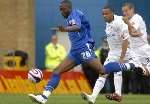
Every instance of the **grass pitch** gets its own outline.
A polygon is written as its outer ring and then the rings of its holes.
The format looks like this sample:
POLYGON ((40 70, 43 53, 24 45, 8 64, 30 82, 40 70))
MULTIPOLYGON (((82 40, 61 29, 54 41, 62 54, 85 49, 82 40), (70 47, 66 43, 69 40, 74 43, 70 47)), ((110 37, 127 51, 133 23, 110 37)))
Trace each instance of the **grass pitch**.
MULTIPOLYGON (((109 100, 105 99, 104 95, 100 95, 97 99, 96 104, 150 104, 150 95, 124 95, 123 101, 119 103, 117 102, 111 101, 107 101, 109 100)), ((52 96, 51 96, 46 104, 87 104, 86 102, 82 100, 80 95, 54 95, 52 96)), ((0 104, 37 104, 35 103, 34 103, 29 99, 27 95, 19 94, 0 94, 0 104)))

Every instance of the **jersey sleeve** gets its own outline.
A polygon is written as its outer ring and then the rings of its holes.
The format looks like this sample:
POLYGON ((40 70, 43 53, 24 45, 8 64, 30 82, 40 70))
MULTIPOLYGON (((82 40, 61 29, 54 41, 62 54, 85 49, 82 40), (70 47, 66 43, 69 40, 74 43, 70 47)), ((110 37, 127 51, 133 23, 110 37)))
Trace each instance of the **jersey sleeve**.
POLYGON ((70 18, 69 23, 71 26, 76 25, 79 27, 81 27, 81 21, 80 14, 77 12, 76 12, 71 16, 71 20, 70 18))

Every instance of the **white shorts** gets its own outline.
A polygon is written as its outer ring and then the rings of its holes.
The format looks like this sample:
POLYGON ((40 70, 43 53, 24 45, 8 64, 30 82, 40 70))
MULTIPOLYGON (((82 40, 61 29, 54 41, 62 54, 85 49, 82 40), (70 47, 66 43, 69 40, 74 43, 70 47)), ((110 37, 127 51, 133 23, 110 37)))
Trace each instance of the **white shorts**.
MULTIPOLYGON (((127 63, 132 63, 137 67, 142 65, 138 58, 136 57, 135 53, 130 50, 128 50, 125 57, 124 61, 127 63)), ((111 50, 108 54, 108 56, 105 62, 104 61, 104 65, 105 65, 111 62, 119 62, 120 56, 121 53, 117 51, 116 52, 114 51, 112 52, 111 50)))
MULTIPOLYGON (((114 52, 110 51, 108 54, 108 58, 107 56, 105 63, 104 61, 104 65, 105 65, 111 62, 119 62, 120 56, 120 52, 116 51, 117 52, 113 51, 114 52)), ((130 62, 128 61, 132 59, 132 58, 129 51, 126 53, 125 60, 123 61, 128 62, 130 62)))
POLYGON ((147 44, 142 46, 141 47, 132 49, 132 50, 135 54, 135 56, 141 63, 145 65, 150 64, 150 45, 147 44))
MULTIPOLYGON (((104 65, 105 65, 111 62, 119 62, 120 57, 120 53, 122 52, 116 51, 109 51, 108 56, 105 62, 104 61, 104 65)), ((124 59, 125 62, 130 62, 128 61, 132 59, 130 54, 128 50, 125 57, 125 61, 124 59)), ((122 71, 118 72, 114 72, 114 75, 122 75, 122 71)))

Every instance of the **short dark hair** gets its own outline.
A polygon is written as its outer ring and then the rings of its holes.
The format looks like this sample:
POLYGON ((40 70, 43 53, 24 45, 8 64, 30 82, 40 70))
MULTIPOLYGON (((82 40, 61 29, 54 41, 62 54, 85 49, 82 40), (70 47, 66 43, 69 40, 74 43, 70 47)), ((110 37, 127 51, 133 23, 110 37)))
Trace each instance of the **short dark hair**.
POLYGON ((110 5, 106 5, 102 8, 104 9, 108 9, 114 13, 114 10, 110 5))
POLYGON ((127 3, 124 3, 122 7, 127 6, 131 9, 134 9, 135 8, 134 4, 130 2, 125 2, 127 3))
POLYGON ((65 3, 68 4, 69 8, 72 8, 72 2, 69 0, 62 0, 61 3, 61 4, 65 3))

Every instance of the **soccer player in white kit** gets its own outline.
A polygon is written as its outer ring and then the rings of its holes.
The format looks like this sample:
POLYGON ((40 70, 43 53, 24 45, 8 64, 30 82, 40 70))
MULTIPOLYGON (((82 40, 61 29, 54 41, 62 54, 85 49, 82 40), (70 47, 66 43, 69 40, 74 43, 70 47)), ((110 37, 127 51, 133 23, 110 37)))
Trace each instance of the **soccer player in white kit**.
MULTIPOLYGON (((136 57, 140 62, 141 63, 145 66, 146 71, 146 75, 148 76, 150 72, 150 45, 148 44, 147 37, 146 27, 145 23, 143 19, 139 14, 135 13, 134 6, 132 3, 125 3, 122 7, 123 15, 124 13, 123 21, 127 24, 130 36, 130 51, 133 51, 130 53, 133 53, 132 56, 136 57)), ((119 98, 119 96, 112 94, 109 95, 108 94, 106 98, 110 99, 108 100, 113 100, 117 101, 116 97, 117 98, 119 98)))
POLYGON ((145 22, 141 16, 139 14, 135 13, 134 6, 132 3, 126 3, 122 6, 122 10, 124 15, 123 19, 126 24, 128 25, 128 29, 131 37, 130 42, 130 47, 132 51, 134 51, 136 56, 141 62, 142 63, 147 66, 148 70, 149 69, 150 63, 150 45, 148 44, 147 35, 146 26, 145 22))
MULTIPOLYGON (((122 16, 119 16, 115 15, 113 9, 109 6, 105 6, 103 9, 103 15, 104 19, 106 22, 106 30, 105 30, 107 37, 107 39, 110 50, 108 54, 108 56, 104 64, 104 65, 109 63, 110 62, 118 62, 123 63, 129 61, 131 57, 128 49, 129 37, 128 27, 124 22, 122 19, 122 16)), ((82 95, 83 98, 89 102, 87 103, 94 104, 97 97, 99 93, 102 89, 104 86, 106 79, 107 76, 100 76, 97 80, 94 87, 93 91, 91 95, 84 93, 82 95)), ((118 73, 114 73, 114 79, 115 91, 114 95, 118 97, 116 99, 119 103, 122 99, 121 93, 122 83, 122 72, 116 72, 118 73)))

